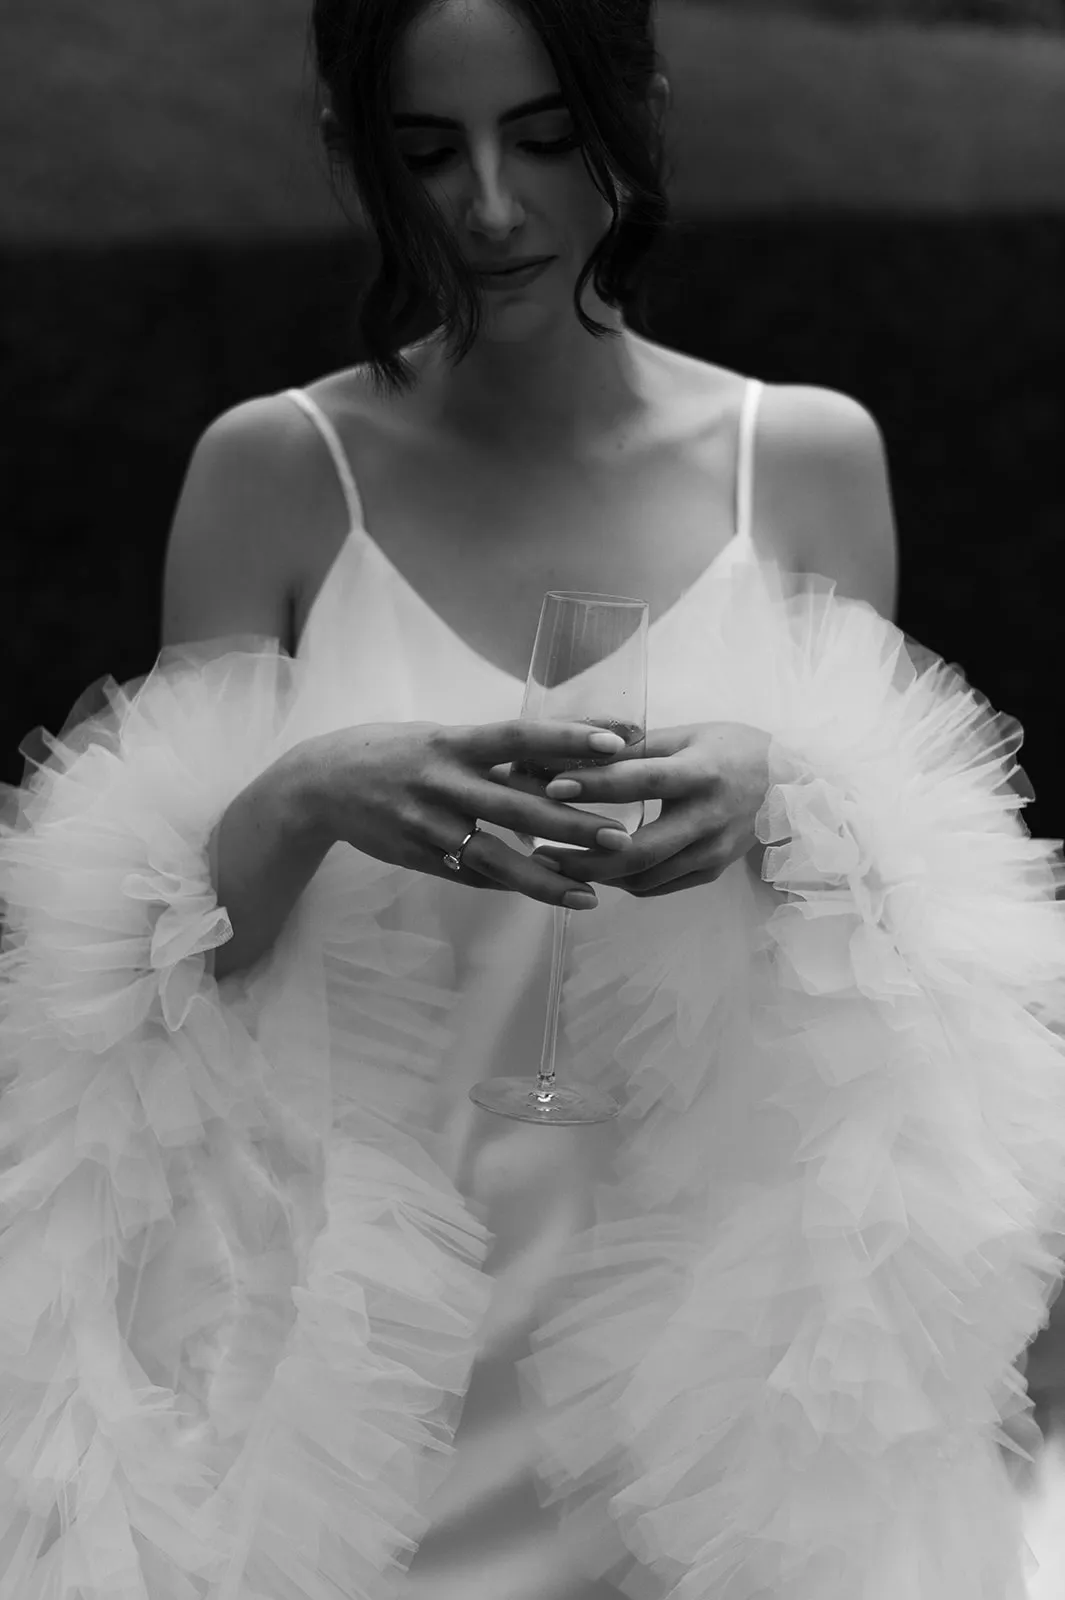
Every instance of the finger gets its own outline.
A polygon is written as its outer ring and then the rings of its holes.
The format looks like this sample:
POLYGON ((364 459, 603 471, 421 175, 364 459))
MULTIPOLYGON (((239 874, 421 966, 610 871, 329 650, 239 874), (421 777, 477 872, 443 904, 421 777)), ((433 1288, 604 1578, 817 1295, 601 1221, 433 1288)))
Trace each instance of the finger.
POLYGON ((612 803, 681 798, 690 792, 699 775, 679 757, 620 759, 605 766, 563 771, 549 782, 545 791, 549 798, 565 801, 612 803))
POLYGON ((573 910, 594 909, 598 904, 598 898, 592 886, 574 884, 558 872, 553 872, 541 862, 512 849, 494 835, 478 831, 464 850, 462 858, 463 868, 493 880, 502 887, 547 904, 563 906, 573 910))
MULTIPOLYGON (((641 827, 632 835, 629 847, 617 853, 601 849, 561 860, 562 870, 583 881, 626 881, 654 870, 667 862, 685 873, 715 862, 721 831, 695 820, 687 809, 668 813, 641 827)), ((554 859, 550 845, 545 844, 536 851, 554 859)))
POLYGON ((687 874, 650 889, 639 889, 618 885, 637 898, 655 898, 687 889, 699 887, 717 881, 724 869, 687 874))
MULTIPOLYGON (((636 898, 653 898, 683 889, 696 887, 717 881, 731 862, 727 862, 723 865, 716 865, 673 877, 668 866, 660 869, 653 875, 640 875, 634 878, 618 878, 612 886, 636 898)), ((577 864, 575 860, 572 866, 568 862, 563 865, 562 870, 577 881, 583 881, 572 868, 577 864)), ((583 867, 585 858, 579 858, 583 867)))
POLYGON ((536 794, 531 794, 486 780, 471 779, 465 784, 457 784, 449 796, 463 813, 524 835, 542 838, 596 850, 608 833, 618 851, 631 849, 631 839, 615 820, 606 815, 578 810, 536 794))
POLYGON ((518 718, 499 723, 440 729, 440 736, 469 761, 481 767, 493 767, 506 762, 543 764, 549 761, 555 770, 568 762, 617 754, 626 748, 624 740, 618 735, 585 723, 518 718))
POLYGON ((505 886, 499 882, 475 871, 469 866, 464 851, 462 866, 459 874, 455 874, 449 869, 438 874, 440 877, 455 878, 467 886, 491 890, 495 892, 504 892, 505 886))
POLYGON ((643 754, 650 758, 658 758, 674 756, 691 742, 698 729, 693 726, 679 726, 648 731, 645 737, 643 754))
POLYGON ((659 891, 663 887, 689 877, 707 875, 707 882, 720 876, 732 858, 724 841, 719 838, 708 843, 704 842, 678 852, 646 871, 618 880, 618 886, 633 894, 645 895, 659 891))

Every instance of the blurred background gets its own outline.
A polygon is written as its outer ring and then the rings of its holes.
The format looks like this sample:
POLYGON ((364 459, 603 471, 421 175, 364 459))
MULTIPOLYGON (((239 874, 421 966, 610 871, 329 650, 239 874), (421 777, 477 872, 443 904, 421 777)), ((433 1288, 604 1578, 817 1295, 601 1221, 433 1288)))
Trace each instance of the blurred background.
MULTIPOLYGON (((645 331, 661 342, 768 379, 828 385, 857 396, 877 417, 887 440, 901 541, 900 626, 965 670, 978 689, 1025 726, 1024 766, 1038 797, 1025 814, 1033 834, 1065 834, 1057 663, 1065 497, 1065 0, 659 0, 659 40, 673 87, 680 231, 645 331)), ((19 741, 38 723, 57 731, 85 686, 109 672, 120 681, 149 670, 158 648, 161 565, 171 517, 193 444, 226 407, 359 361, 348 312, 369 252, 364 235, 333 201, 316 135, 306 34, 310 0, 4 0, 0 32, 0 323, 4 383, 0 460, 6 697, 0 711, 0 780, 20 781, 19 741)), ((1045 1409, 1065 1385, 1065 1339, 1046 1336, 1032 1348, 1029 1375, 1045 1409)))

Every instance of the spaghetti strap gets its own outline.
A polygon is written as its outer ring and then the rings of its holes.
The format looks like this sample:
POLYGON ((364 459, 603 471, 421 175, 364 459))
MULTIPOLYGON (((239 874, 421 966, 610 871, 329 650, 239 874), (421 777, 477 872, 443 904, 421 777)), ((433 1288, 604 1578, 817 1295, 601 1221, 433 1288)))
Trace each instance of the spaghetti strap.
POLYGON ((736 543, 751 543, 752 523, 756 423, 759 403, 764 386, 760 380, 749 379, 746 386, 740 422, 736 490, 736 543))
POLYGON ((363 518, 361 500, 349 462, 334 426, 318 404, 307 392, 299 388, 291 388, 284 391, 305 413, 318 429, 331 455, 343 490, 349 518, 349 529, 362 525, 363 518))

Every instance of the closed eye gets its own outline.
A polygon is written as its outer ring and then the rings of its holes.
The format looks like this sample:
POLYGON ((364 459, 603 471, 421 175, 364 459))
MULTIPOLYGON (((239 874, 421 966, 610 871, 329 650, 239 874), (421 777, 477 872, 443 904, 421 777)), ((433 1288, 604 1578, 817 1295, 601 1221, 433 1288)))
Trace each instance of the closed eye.
MULTIPOLYGON (((575 134, 561 139, 548 142, 522 141, 519 147, 543 158, 559 157, 571 153, 579 147, 581 141, 575 134)), ((436 168, 455 152, 447 150, 434 152, 424 155, 405 155, 403 159, 415 171, 436 168)))

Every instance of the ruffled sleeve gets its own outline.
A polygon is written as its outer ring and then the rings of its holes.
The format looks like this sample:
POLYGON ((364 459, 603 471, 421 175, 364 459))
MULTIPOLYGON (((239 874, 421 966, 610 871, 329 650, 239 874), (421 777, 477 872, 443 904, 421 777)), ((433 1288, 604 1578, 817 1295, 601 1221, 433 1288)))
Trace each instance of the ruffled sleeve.
MULTIPOLYGON (((193 1201, 206 1150, 249 1151, 270 1125, 262 1064, 251 1037, 221 1006, 209 970, 210 953, 233 933, 212 888, 207 840, 230 801, 281 753, 297 685, 294 664, 276 646, 250 640, 166 651, 149 677, 123 689, 107 679, 58 739, 41 734, 22 789, 7 791, 0 854, 0 886, 7 929, 0 973, 0 1039, 8 1084, 0 1104, 0 1394, 0 1590, 14 1600, 66 1596, 191 1600, 216 1573, 222 1551, 211 1533, 212 1443, 205 1421, 209 1371, 199 1367, 200 1392, 177 1397, 170 1387, 182 1336, 193 1348, 215 1322, 224 1288, 224 1239, 201 1234, 202 1262, 192 1260, 203 1218, 193 1201), (139 1296, 167 1254, 186 1253, 189 1327, 146 1331, 139 1353, 129 1343, 139 1296), (212 1281, 215 1306, 200 1291, 212 1281)), ((278 1205, 260 1196, 260 1225, 278 1205)))
MULTIPOLYGON (((349 1139, 327 1148, 328 1090, 310 1081, 306 1050, 262 1022, 275 977, 301 999, 288 1031, 323 1034, 327 1019, 313 983, 299 987, 305 949, 291 927, 257 968, 215 984, 210 956, 233 932, 211 884, 210 837, 231 800, 322 719, 322 693, 274 642, 243 638, 165 652, 148 677, 123 689, 109 679, 58 739, 43 735, 22 789, 7 791, 0 846, 0 887, 7 927, 0 971, 0 1047, 7 1083, 0 1102, 0 1600, 310 1600, 367 1590, 415 1548, 428 1473, 446 1458, 488 1293, 481 1272, 487 1236, 426 1158, 349 1139)), ((350 851, 348 920, 374 934, 374 908, 391 898, 389 868, 350 851)))
MULTIPOLYGON (((1015 759, 1022 733, 949 667, 863 604, 840 599, 823 579, 791 582, 769 569, 740 576, 723 595, 691 719, 744 722, 770 734, 770 786, 757 821, 764 885, 736 865, 716 884, 685 893, 671 925, 649 900, 637 936, 600 940, 595 958, 625 969, 613 1055, 623 1073, 624 1158, 589 1230, 560 1269, 557 1303, 521 1369, 528 1394, 542 1406, 542 1477, 572 1531, 595 1555, 588 1565, 636 1600, 766 1600, 1023 1600, 1025 1551, 1011 1471, 1031 1410, 1018 1364, 1059 1290, 1065 1237, 1065 912, 1060 845, 1030 838, 1018 815, 1030 791, 1015 759), (730 943, 713 938, 726 913, 730 943)), ((595 999, 591 956, 584 985, 595 999)))
POLYGON ((791 901, 772 921, 773 939, 808 993, 831 993, 854 986, 879 999, 988 980, 1009 997, 1054 1010, 1062 1004, 1063 911, 1054 900, 1065 879, 1059 845, 1031 839, 1019 816, 1033 792, 1016 759, 1024 737, 1017 720, 993 709, 960 673, 858 602, 841 600, 815 580, 782 600, 775 691, 759 722, 771 733, 769 790, 755 829, 767 849, 762 876, 791 901))

